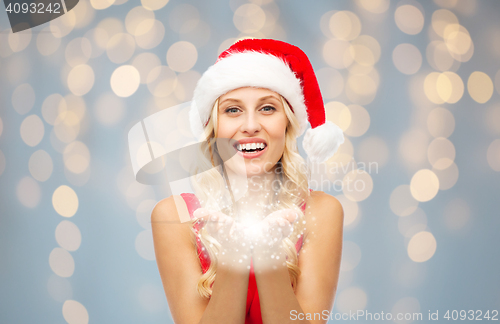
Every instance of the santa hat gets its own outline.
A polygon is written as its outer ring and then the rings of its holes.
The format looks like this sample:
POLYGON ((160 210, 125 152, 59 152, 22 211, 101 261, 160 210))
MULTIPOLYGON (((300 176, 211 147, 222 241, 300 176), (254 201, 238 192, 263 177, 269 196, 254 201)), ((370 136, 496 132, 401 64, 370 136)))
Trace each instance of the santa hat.
POLYGON ((313 69, 306 54, 299 48, 284 42, 270 39, 245 39, 237 42, 220 54, 216 63, 207 70, 199 80, 195 89, 190 112, 190 119, 191 127, 195 135, 200 136, 203 132, 203 128, 208 122, 216 99, 232 90, 244 87, 251 87, 266 88, 279 94, 285 98, 299 121, 300 127, 299 136, 303 134, 309 121, 311 128, 306 132, 303 142, 303 147, 311 161, 323 162, 333 155, 344 141, 343 131, 338 126, 331 122, 326 120, 324 105, 319 86, 313 69))

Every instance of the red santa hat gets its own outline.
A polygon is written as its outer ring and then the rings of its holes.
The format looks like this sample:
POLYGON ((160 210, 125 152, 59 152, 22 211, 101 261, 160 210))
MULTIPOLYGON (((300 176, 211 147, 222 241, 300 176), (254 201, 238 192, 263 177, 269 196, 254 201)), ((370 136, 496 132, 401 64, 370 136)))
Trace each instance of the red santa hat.
POLYGON ((198 136, 203 133, 203 128, 208 123, 214 103, 220 96, 232 90, 244 87, 266 88, 279 94, 285 98, 299 121, 300 127, 299 136, 303 134, 307 127, 308 121, 311 126, 307 131, 303 140, 303 147, 311 161, 323 162, 333 155, 344 141, 343 131, 338 126, 331 122, 326 120, 324 105, 320 90, 313 68, 306 54, 296 46, 280 41, 269 39, 245 39, 237 42, 220 54, 216 63, 207 70, 199 80, 195 89, 190 112, 190 121, 193 132, 198 136))

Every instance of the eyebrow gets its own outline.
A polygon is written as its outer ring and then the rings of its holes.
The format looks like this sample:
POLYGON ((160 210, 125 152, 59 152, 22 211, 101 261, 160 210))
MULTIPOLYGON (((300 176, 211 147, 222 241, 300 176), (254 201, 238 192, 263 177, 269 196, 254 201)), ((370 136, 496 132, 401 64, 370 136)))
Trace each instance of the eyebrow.
MULTIPOLYGON (((268 99, 273 99, 278 100, 280 99, 273 95, 270 95, 262 97, 257 101, 261 102, 264 101, 268 99)), ((233 98, 227 98, 220 102, 220 104, 222 104, 228 101, 231 102, 241 102, 241 100, 233 98)))

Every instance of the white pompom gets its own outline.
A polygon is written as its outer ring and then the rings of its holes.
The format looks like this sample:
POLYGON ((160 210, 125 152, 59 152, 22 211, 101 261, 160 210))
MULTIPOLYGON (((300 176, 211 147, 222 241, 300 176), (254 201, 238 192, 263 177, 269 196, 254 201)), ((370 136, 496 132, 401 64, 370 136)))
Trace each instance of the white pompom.
POLYGON ((344 143, 344 137, 342 129, 338 126, 330 121, 326 121, 325 123, 313 129, 307 130, 303 142, 303 147, 312 162, 323 162, 330 158, 338 149, 341 144, 344 143))

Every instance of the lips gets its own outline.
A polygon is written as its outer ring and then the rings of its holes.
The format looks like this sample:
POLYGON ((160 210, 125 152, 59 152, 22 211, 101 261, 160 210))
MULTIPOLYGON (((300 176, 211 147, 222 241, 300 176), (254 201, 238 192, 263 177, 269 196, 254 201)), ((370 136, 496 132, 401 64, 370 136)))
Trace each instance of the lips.
POLYGON ((237 151, 241 155, 245 158, 254 158, 259 156, 263 154, 263 153, 267 148, 267 143, 262 139, 240 139, 234 146, 237 151))

